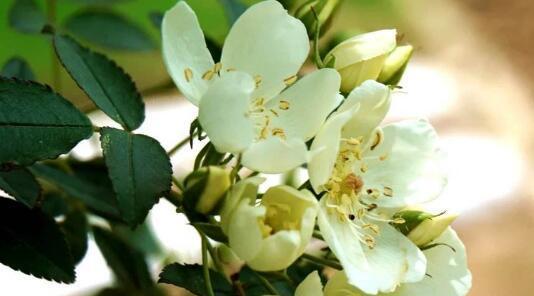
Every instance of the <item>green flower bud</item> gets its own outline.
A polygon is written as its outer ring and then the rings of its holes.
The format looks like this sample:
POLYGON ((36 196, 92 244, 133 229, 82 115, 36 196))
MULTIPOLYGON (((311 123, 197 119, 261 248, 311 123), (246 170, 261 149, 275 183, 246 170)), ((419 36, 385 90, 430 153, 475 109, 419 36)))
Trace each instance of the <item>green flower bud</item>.
POLYGON ((374 80, 377 79, 389 54, 396 47, 396 30, 381 30, 355 36, 341 43, 332 49, 326 56, 324 60, 325 65, 335 68, 340 74, 342 79, 341 86, 342 93, 349 93, 363 82, 370 79, 374 80))
POLYGON ((387 85, 397 85, 400 81, 413 52, 413 46, 409 45, 405 45, 396 47, 388 56, 385 61, 384 65, 380 74, 377 81, 387 85))
POLYGON ((441 235, 452 223, 459 215, 453 214, 442 214, 434 215, 418 210, 404 210, 394 214, 394 219, 401 219, 405 221, 403 223, 392 225, 395 227, 406 236, 415 244, 420 247, 426 246, 441 235))
POLYGON ((207 214, 212 213, 230 187, 231 183, 230 178, 230 172, 227 170, 217 166, 208 166, 200 169, 194 172, 186 178, 186 188, 185 196, 187 200, 186 203, 198 213, 207 214))
POLYGON ((216 246, 216 254, 217 258, 222 264, 224 271, 226 275, 231 276, 239 272, 244 265, 246 263, 236 255, 231 248, 224 244, 216 246))
POLYGON ((338 8, 341 1, 339 0, 316 0, 311 2, 300 6, 295 13, 295 16, 301 20, 304 24, 310 37, 314 36, 316 28, 316 17, 312 10, 312 6, 317 16, 321 29, 321 33, 325 33, 326 29, 325 27, 329 25, 336 9, 338 8))

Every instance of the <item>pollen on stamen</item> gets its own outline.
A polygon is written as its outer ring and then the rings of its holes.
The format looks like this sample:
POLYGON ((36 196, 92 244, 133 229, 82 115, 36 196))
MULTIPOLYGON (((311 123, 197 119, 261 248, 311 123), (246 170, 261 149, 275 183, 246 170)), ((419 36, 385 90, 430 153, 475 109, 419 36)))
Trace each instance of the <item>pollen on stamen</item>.
POLYGON ((272 131, 272 135, 274 136, 278 136, 283 139, 287 138, 286 137, 285 134, 285 131, 283 129, 279 128, 274 128, 272 131))
POLYGON ((236 69, 234 68, 229 68, 225 70, 228 72, 236 71, 236 69))
POLYGON ((368 169, 367 165, 363 163, 362 162, 360 169, 360 170, 362 173, 366 173, 368 169))
POLYGON ((387 156, 389 155, 385 154, 379 157, 380 162, 381 161, 383 161, 387 159, 389 157, 387 156))
POLYGON ((215 73, 215 72, 212 71, 214 70, 210 70, 206 71, 202 76, 203 81, 204 80, 208 80, 208 81, 212 79, 215 73))
POLYGON ((290 103, 289 102, 285 100, 281 100, 279 103, 279 108, 282 110, 288 110, 290 105, 290 103))
POLYGON ((365 244, 371 249, 375 249, 374 248, 376 244, 376 242, 375 240, 372 236, 368 235, 366 235, 364 239, 365 244))
POLYGON ((391 222, 395 224, 402 224, 406 223, 406 220, 402 218, 396 218, 391 221, 391 222))
POLYGON ((382 144, 383 138, 383 133, 381 129, 377 129, 375 135, 375 137, 373 143, 370 147, 370 150, 374 150, 381 142, 382 144))
POLYGON ((374 233, 378 235, 380 233, 380 229, 378 225, 374 224, 364 224, 362 227, 365 229, 369 229, 374 233))
POLYGON ((393 195, 393 192, 392 188, 385 186, 383 192, 384 195, 390 197, 394 196, 393 195))
POLYGON ((222 67, 222 64, 219 62, 215 64, 213 68, 213 70, 215 73, 219 73, 222 67))
POLYGON ((284 80, 285 85, 288 86, 289 86, 296 82, 298 77, 297 75, 294 75, 285 79, 284 80))
POLYGON ((261 75, 256 75, 255 77, 254 75, 255 84, 256 88, 260 86, 262 82, 262 78, 261 75))
POLYGON ((186 81, 189 82, 190 82, 193 77, 193 73, 191 68, 187 68, 185 69, 184 70, 184 76, 186 81))
POLYGON ((275 115, 277 117, 279 117, 279 115, 275 110, 271 108, 270 110, 271 114, 272 112, 274 116, 275 115))

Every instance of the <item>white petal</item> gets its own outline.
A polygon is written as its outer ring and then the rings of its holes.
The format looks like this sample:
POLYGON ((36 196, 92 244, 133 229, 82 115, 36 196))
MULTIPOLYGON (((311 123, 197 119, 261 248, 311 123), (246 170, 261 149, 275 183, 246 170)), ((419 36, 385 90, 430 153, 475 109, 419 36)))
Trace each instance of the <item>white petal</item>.
POLYGON ((260 250, 258 247, 263 243, 263 236, 260 227, 258 223, 258 219, 264 216, 266 211, 265 207, 257 207, 252 204, 250 199, 243 199, 238 205, 234 213, 230 218, 230 222, 228 228, 228 237, 230 246, 240 258, 248 262, 256 257, 260 250))
POLYGON ((336 58, 335 63, 335 68, 340 69, 348 66, 356 62, 368 60, 378 56, 384 55, 392 51, 396 45, 396 30, 392 29, 381 30, 358 35, 351 38, 337 45, 329 54, 333 54, 336 58))
POLYGON ((276 115, 272 117, 272 123, 273 127, 283 128, 288 138, 296 137, 307 141, 312 138, 316 134, 327 117, 337 105, 340 82, 340 75, 333 69, 321 69, 303 77, 294 85, 285 90, 279 96, 267 102, 267 108, 274 111, 276 115))
POLYGON ((246 72, 254 77, 258 75, 262 78, 258 88, 254 93, 254 97, 272 98, 278 94, 286 87, 284 80, 295 75, 306 59, 309 51, 309 42, 305 27, 299 20, 289 15, 278 1, 269 0, 261 2, 252 6, 244 12, 234 24, 229 33, 224 44, 221 59, 223 70, 234 69, 246 72))
POLYGON ((295 296, 323 296, 323 287, 321 281, 321 280, 317 271, 313 271, 298 285, 295 291, 295 296))
POLYGON ((322 191, 321 186, 325 184, 331 176, 340 146, 341 132, 342 128, 351 117, 354 111, 355 110, 349 110, 344 112, 332 115, 326 122, 316 136, 311 146, 312 156, 308 164, 308 169, 310 181, 316 193, 322 191))
POLYGON ((306 162, 308 153, 306 145, 303 140, 295 139, 283 140, 278 137, 272 136, 254 143, 246 150, 243 152, 242 161, 243 165, 249 169, 265 173, 280 173, 288 171, 306 162))
POLYGON ((246 115, 249 109, 250 99, 250 95, 254 88, 254 81, 248 74, 240 72, 232 72, 216 80, 201 99, 199 110, 199 120, 202 127, 218 151, 222 152, 239 153, 250 146, 255 136, 255 132, 252 121, 246 115))
POLYGON ((396 296, 429 295, 438 296, 462 296, 467 295, 471 287, 471 274, 468 269, 465 248, 455 232, 450 227, 435 242, 445 243, 454 248, 455 252, 446 246, 438 246, 424 251, 428 261, 428 268, 427 272, 429 276, 425 277, 422 281, 415 283, 405 284, 401 286, 393 293, 387 295, 396 296))
POLYGON ((221 219, 221 227, 224 233, 228 234, 228 230, 231 216, 233 214, 241 200, 247 198, 251 200, 255 200, 256 198, 259 185, 265 181, 265 178, 256 176, 248 178, 242 180, 233 185, 225 198, 223 206, 220 213, 221 219))
POLYGON ((361 244, 348 222, 342 222, 336 214, 328 214, 325 207, 326 202, 324 198, 321 202, 321 209, 319 215, 319 224, 321 232, 325 240, 342 265, 351 285, 355 286, 364 292, 370 294, 376 294, 380 292, 391 292, 401 283, 421 280, 425 276, 426 260, 422 252, 402 234, 386 223, 380 223, 380 234, 375 237, 376 241, 375 247, 371 249, 361 244))
POLYGON ((443 166, 443 154, 438 149, 438 140, 435 130, 426 120, 407 120, 383 127, 383 141, 373 150, 364 153, 363 159, 369 170, 362 175, 364 183, 364 188, 385 191, 384 187, 389 187, 391 197, 383 195, 377 200, 372 201, 383 207, 402 207, 432 200, 440 194, 446 183, 446 176, 443 166))
POLYGON ((344 126, 342 136, 345 138, 357 137, 362 136, 365 140, 369 136, 374 129, 378 127, 386 115, 389 109, 391 100, 389 87, 372 80, 367 80, 360 86, 354 89, 340 107, 338 112, 342 112, 349 109, 358 104, 360 105, 358 111, 353 114, 351 120, 344 126))
POLYGON ((195 14, 185 1, 179 1, 176 5, 165 13, 162 23, 162 39, 163 57, 169 73, 177 86, 190 102, 197 105, 205 92, 209 84, 207 80, 202 79, 203 74, 214 67, 214 63, 213 58, 207 48, 203 33, 201 29, 197 18, 195 14))
POLYGON ((259 244, 254 246, 257 252, 255 257, 247 261, 247 264, 253 269, 260 271, 275 271, 284 269, 288 267, 297 259, 300 254, 299 251, 301 243, 301 237, 297 231, 292 231, 282 230, 266 238, 259 244))

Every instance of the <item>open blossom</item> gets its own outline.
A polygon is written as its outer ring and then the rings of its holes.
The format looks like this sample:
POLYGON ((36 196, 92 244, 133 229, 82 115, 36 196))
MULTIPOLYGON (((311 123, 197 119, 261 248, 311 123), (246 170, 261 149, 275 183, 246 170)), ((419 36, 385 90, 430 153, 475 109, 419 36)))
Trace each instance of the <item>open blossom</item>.
POLYGON ((199 106, 199 120, 203 128, 218 151, 242 155, 242 165, 254 170, 269 173, 284 172, 305 163, 308 158, 308 151, 305 143, 315 135, 328 115, 339 103, 340 76, 333 69, 322 69, 297 80, 297 72, 308 57, 309 43, 305 27, 302 22, 289 15, 277 1, 269 0, 253 5, 242 14, 232 27, 225 41, 220 62, 215 63, 208 50, 196 16, 189 6, 182 0, 165 14, 162 26, 164 59, 174 82, 191 103, 199 106))
POLYGON ((415 244, 392 226, 406 222, 394 217, 393 213, 407 206, 431 200, 439 195, 446 182, 445 174, 442 168, 442 155, 437 148, 437 135, 428 122, 420 120, 410 120, 379 127, 390 106, 390 91, 388 87, 373 81, 366 81, 352 92, 344 103, 328 120, 313 142, 312 149, 319 151, 308 165, 311 184, 317 192, 327 191, 320 202, 318 222, 323 237, 342 265, 350 283, 368 294, 393 292, 399 284, 421 281, 425 275, 426 261, 425 257, 415 244))
POLYGON ((229 240, 229 244, 233 251, 253 269, 261 271, 272 271, 286 269, 301 255, 311 239, 317 214, 317 201, 311 192, 304 190, 300 191, 289 186, 281 185, 269 188, 262 197, 260 203, 256 204, 257 187, 262 180, 261 178, 250 178, 237 183, 228 195, 221 213, 221 225, 229 240))

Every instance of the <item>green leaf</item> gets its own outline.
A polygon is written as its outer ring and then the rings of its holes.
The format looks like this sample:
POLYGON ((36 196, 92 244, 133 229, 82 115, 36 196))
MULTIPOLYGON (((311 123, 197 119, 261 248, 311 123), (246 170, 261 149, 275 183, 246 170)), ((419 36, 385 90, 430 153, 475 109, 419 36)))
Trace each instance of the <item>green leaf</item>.
POLYGON ((145 222, 138 226, 137 228, 133 230, 125 225, 121 224, 111 224, 113 232, 134 247, 146 254, 155 255, 161 255, 162 250, 159 242, 148 223, 145 222))
POLYGON ((102 228, 97 227, 93 227, 93 233, 95 240, 103 255, 108 265, 114 273, 120 284, 129 287, 139 289, 137 290, 149 291, 153 289, 154 283, 149 272, 147 264, 144 258, 144 254, 133 248, 131 246, 114 234, 102 228))
POLYGON ((13 163, 23 165, 28 165, 39 160, 56 158, 60 155, 70 151, 81 140, 88 138, 92 135, 92 125, 88 118, 74 107, 71 103, 58 94, 54 93, 49 87, 34 82, 22 81, 15 79, 0 78, 0 140, 0 164, 13 163))
POLYGON ((245 5, 238 0, 220 0, 224 8, 228 20, 230 25, 232 25, 247 8, 246 5, 245 5))
POLYGON ((84 212, 78 209, 75 209, 67 214, 64 221, 60 225, 63 231, 69 247, 74 263, 76 264, 80 262, 86 254, 88 245, 88 239, 87 235, 88 231, 88 223, 87 218, 84 212))
POLYGON ((25 33, 40 33, 41 29, 42 29, 46 22, 46 18, 43 12, 34 0, 14 0, 12 5, 8 13, 9 25, 14 29, 20 32, 25 33))
POLYGON ((153 41, 148 34, 141 29, 141 28, 113 10, 101 8, 102 9, 89 9, 78 12, 65 21, 64 27, 73 34, 86 40, 94 44, 112 49, 119 50, 141 51, 154 50, 156 47, 153 41))
POLYGON ((111 5, 122 2, 128 2, 132 0, 70 0, 70 2, 85 4, 92 5, 111 5))
POLYGON ((121 219, 116 204, 114 193, 107 187, 105 183, 100 184, 94 184, 78 175, 73 175, 47 165, 39 164, 31 166, 30 170, 37 176, 57 186, 71 196, 80 200, 94 212, 107 218, 121 219))
POLYGON ((109 175, 116 193, 118 206, 122 217, 130 226, 135 226, 143 222, 148 212, 161 196, 170 191, 172 171, 171 164, 166 152, 156 140, 144 135, 130 134, 121 130, 110 128, 102 128, 100 140, 106 164, 109 170, 109 175))
POLYGON ((66 242, 62 232, 53 219, 47 216, 37 209, 30 209, 13 200, 5 198, 0 198, 0 262, 14 269, 36 277, 59 282, 70 283, 74 282, 75 278, 74 265, 66 242))
POLYGON ((9 78, 16 78, 22 80, 35 80, 35 76, 30 67, 26 61, 19 57, 14 57, 9 59, 4 66, 1 71, 0 75, 9 78))
POLYGON ((43 195, 41 209, 44 213, 52 217, 58 217, 67 214, 69 205, 68 206, 67 202, 60 192, 45 192, 43 195))
POLYGON ((191 224, 198 229, 204 234, 211 239, 215 240, 216 241, 225 243, 228 242, 228 237, 225 235, 220 226, 209 223, 203 222, 196 222, 191 224))
POLYGON ((71 76, 95 104, 111 118, 120 124, 126 129, 133 130, 139 127, 142 123, 144 119, 144 104, 138 91, 130 76, 114 62, 103 55, 92 51, 82 46, 73 39, 67 36, 61 35, 54 35, 54 45, 59 58, 71 76))
POLYGON ((18 168, 13 170, 5 172, 0 171, 0 189, 7 193, 16 199, 30 208, 34 206, 36 202, 39 198, 41 193, 41 187, 31 172, 24 168, 18 168))
MULTIPOLYGON (((175 263, 165 267, 159 276, 160 277, 158 283, 162 283, 171 284, 183 288, 196 295, 207 295, 205 282, 203 275, 203 269, 201 265, 182 265, 175 263)), ((210 278, 216 294, 231 295, 233 291, 231 286, 221 274, 210 270, 210 278)))
POLYGON ((155 12, 150 12, 148 16, 153 26, 157 28, 157 29, 161 29, 161 25, 163 20, 163 16, 164 16, 162 12, 154 11, 155 12))

